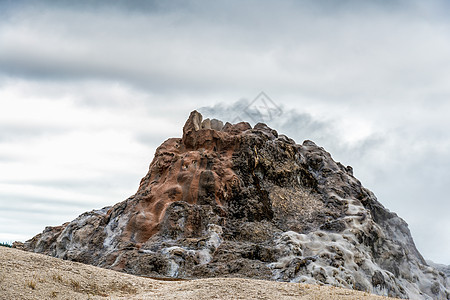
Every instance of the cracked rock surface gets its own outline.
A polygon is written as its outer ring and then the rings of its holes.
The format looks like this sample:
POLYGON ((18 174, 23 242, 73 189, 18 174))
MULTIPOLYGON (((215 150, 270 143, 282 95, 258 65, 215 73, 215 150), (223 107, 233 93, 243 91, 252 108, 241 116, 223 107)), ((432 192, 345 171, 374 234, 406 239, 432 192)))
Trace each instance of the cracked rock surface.
POLYGON ((84 213, 74 220, 57 227, 48 227, 29 241, 14 246, 31 251, 138 275, 181 278, 236 277, 331 285, 365 291, 381 295, 414 299, 450 299, 450 294, 445 274, 428 265, 416 248, 406 222, 382 206, 372 192, 365 188, 353 175, 352 168, 334 161, 329 153, 311 141, 305 141, 301 145, 261 123, 252 127, 247 123, 230 124, 215 120, 203 119, 201 114, 194 110, 185 124, 182 137, 168 139, 157 149, 147 175, 142 179, 137 194, 113 206, 84 213))

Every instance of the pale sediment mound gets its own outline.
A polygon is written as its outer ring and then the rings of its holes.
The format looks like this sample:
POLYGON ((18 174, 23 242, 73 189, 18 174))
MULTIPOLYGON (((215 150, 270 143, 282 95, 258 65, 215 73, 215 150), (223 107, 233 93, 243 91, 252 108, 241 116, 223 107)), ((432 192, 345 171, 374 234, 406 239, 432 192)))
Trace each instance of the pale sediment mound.
POLYGON ((252 127, 247 123, 232 124, 204 118, 194 110, 184 126, 182 138, 168 139, 157 149, 147 175, 142 179, 137 194, 113 206, 85 213, 73 221, 58 227, 48 227, 40 234, 20 246, 27 250, 139 275, 182 278, 236 277, 331 285, 401 298, 422 299, 450 299, 444 274, 427 265, 415 246, 406 223, 394 213, 390 212, 380 204, 372 192, 363 187, 353 175, 352 168, 334 161, 329 153, 311 141, 305 141, 301 145, 261 123, 252 127))
POLYGON ((64 299, 68 300, 93 299, 166 299, 198 300, 221 299, 307 299, 324 300, 333 299, 337 300, 344 299, 378 300, 387 299, 393 299, 361 292, 332 287, 323 287, 305 284, 284 283, 245 279, 221 278, 171 282, 139 277, 83 264, 57 259, 43 255, 0 247, 0 299, 19 299, 23 300, 32 299, 64 299))

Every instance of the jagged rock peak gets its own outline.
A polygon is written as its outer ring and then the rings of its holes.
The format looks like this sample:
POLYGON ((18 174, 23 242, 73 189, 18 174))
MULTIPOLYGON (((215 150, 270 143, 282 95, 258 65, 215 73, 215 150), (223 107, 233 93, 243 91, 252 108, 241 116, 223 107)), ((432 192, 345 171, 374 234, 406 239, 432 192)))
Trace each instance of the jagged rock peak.
POLYGON ((85 213, 72 221, 56 227, 47 227, 44 231, 22 245, 14 245, 23 249, 139 275, 182 278, 227 277, 239 277, 333 285, 402 298, 419 299, 450 299, 445 274, 427 265, 415 246, 406 222, 385 208, 353 175, 353 169, 333 160, 330 154, 313 142, 306 139, 301 145, 261 123, 252 127, 246 122, 232 124, 203 118, 197 111, 193 111, 183 128, 183 137, 167 139, 156 151, 148 172, 141 180, 138 191, 128 199, 113 206, 85 213))
POLYGON ((248 122, 241 122, 237 124, 226 123, 224 126, 222 121, 215 119, 203 119, 202 115, 196 111, 192 111, 183 128, 182 144, 187 148, 194 148, 204 146, 206 142, 225 138, 226 134, 236 135, 241 133, 246 130, 253 129, 248 122))

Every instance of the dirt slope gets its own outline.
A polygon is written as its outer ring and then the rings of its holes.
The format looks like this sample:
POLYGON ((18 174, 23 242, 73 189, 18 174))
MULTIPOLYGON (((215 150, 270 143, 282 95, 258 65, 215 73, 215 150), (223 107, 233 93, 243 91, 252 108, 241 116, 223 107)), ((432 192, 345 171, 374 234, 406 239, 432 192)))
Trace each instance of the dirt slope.
POLYGON ((0 247, 0 299, 194 299, 198 300, 205 299, 393 299, 339 288, 303 284, 272 282, 267 281, 231 278, 220 278, 170 282, 139 277, 79 263, 61 260, 47 256, 4 247, 0 247))

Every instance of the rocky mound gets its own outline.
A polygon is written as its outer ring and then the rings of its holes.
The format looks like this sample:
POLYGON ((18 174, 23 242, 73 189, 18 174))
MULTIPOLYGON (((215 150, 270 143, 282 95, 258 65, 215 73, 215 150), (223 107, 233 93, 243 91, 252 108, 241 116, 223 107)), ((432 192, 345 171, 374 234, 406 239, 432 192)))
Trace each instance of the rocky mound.
POLYGON ((415 246, 406 223, 394 213, 390 212, 379 203, 373 193, 363 187, 353 175, 351 168, 334 161, 329 153, 309 140, 299 146, 291 139, 260 123, 252 128, 248 123, 224 124, 217 120, 202 120, 200 113, 193 111, 184 127, 182 138, 170 138, 157 149, 147 175, 142 179, 137 194, 113 206, 85 213, 73 221, 57 227, 47 227, 44 231, 22 245, 16 244, 26 250, 139 275, 182 278, 237 277, 332 285, 401 298, 422 299, 450 299, 444 274, 427 265, 415 246))

